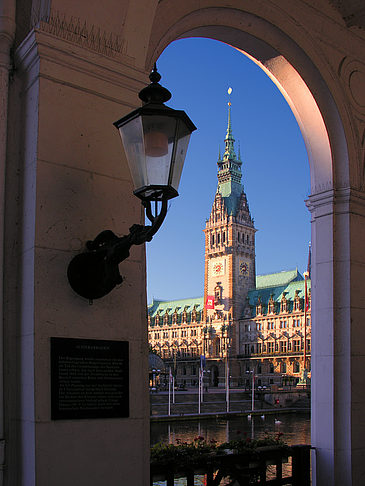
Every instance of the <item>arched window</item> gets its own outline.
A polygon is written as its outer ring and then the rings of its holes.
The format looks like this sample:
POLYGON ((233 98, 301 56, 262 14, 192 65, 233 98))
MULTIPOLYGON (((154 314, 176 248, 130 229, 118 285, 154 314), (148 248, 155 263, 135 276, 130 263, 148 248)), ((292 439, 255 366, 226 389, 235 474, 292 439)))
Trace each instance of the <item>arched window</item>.
POLYGON ((214 342, 214 350, 215 356, 219 356, 220 355, 221 347, 220 338, 217 337, 214 342))
POLYGON ((237 237, 239 243, 240 241, 240 233, 238 231, 237 237))
POLYGON ((214 246, 215 244, 215 236, 213 233, 211 236, 211 245, 214 246))
POLYGON ((269 365, 269 373, 274 373, 274 365, 275 364, 271 363, 269 365))
POLYGON ((282 373, 286 373, 287 369, 287 366, 285 362, 282 362, 280 366, 280 372, 282 373))
POLYGON ((300 371, 300 365, 298 361, 295 361, 293 365, 293 372, 295 373, 299 373, 300 371))

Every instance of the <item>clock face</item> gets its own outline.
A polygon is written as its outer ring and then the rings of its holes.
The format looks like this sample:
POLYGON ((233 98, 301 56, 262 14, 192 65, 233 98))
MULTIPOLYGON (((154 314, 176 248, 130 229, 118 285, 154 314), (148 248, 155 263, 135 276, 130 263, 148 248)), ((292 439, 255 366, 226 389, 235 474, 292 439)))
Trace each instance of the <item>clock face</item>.
POLYGON ((212 264, 212 272, 213 276, 220 276, 224 275, 225 266, 224 265, 224 261, 220 260, 221 261, 217 261, 212 264))
POLYGON ((239 274, 244 276, 248 276, 249 274, 249 263, 245 261, 240 261, 239 266, 239 274))

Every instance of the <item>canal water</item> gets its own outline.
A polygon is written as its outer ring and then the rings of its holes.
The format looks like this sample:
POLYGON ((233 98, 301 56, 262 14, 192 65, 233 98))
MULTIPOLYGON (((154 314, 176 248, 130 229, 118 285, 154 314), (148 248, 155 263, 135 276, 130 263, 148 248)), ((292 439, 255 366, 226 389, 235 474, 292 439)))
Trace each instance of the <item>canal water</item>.
MULTIPOLYGON (((246 416, 234 417, 227 419, 222 419, 216 418, 212 419, 163 422, 151 422, 151 445, 161 442, 166 443, 176 443, 177 439, 188 442, 193 441, 197 436, 201 436, 207 441, 213 439, 221 443, 231 440, 248 437, 255 438, 263 438, 267 433, 275 435, 280 432, 283 434, 282 438, 288 445, 301 444, 310 444, 310 414, 303 412, 298 412, 294 413, 283 413, 276 415, 253 416, 251 419, 246 416)), ((186 479, 175 480, 175 486, 182 486, 186 485, 186 479)), ((204 477, 198 477, 195 481, 196 486, 204 485, 204 477)), ((154 486, 164 486, 167 482, 154 482, 154 486)))
POLYGON ((209 441, 213 439, 221 443, 231 440, 245 437, 258 438, 263 438, 267 433, 272 434, 282 432, 284 441, 290 445, 297 444, 310 444, 310 413, 284 413, 276 415, 253 416, 250 420, 247 416, 235 417, 227 419, 216 419, 194 420, 163 422, 151 422, 151 445, 161 442, 168 443, 175 443, 177 439, 188 442, 193 441, 198 435, 209 441))

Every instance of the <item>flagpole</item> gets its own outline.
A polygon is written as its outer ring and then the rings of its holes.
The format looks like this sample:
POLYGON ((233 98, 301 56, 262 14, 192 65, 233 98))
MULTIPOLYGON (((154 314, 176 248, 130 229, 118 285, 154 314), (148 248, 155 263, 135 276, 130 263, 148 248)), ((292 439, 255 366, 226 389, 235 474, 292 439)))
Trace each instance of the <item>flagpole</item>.
POLYGON ((253 412, 254 410, 254 405, 255 389, 255 377, 254 368, 252 371, 252 389, 251 406, 253 412))
POLYGON ((171 414, 171 374, 171 366, 169 369, 169 377, 168 394, 168 416, 172 415, 171 414))
POLYGON ((309 243, 309 248, 308 259, 307 270, 304 274, 305 282, 305 293, 304 316, 304 362, 303 377, 303 381, 306 380, 307 372, 307 316, 307 312, 309 308, 308 290, 307 285, 307 280, 310 276, 311 264, 311 243, 309 243))
POLYGON ((172 375, 172 403, 175 404, 175 377, 176 376, 172 375))
POLYGON ((199 368, 199 372, 198 389, 198 412, 199 416, 201 412, 201 394, 200 396, 201 390, 201 368, 199 368))
POLYGON ((229 411, 229 371, 228 356, 228 352, 227 350, 226 361, 226 408, 227 414, 229 411))
POLYGON ((203 402, 204 385, 204 376, 203 367, 201 363, 201 402, 203 402))
POLYGON ((304 272, 305 282, 305 297, 304 316, 304 374, 306 370, 306 362, 307 358, 306 353, 307 327, 307 309, 308 303, 307 286, 307 282, 308 272, 304 272))

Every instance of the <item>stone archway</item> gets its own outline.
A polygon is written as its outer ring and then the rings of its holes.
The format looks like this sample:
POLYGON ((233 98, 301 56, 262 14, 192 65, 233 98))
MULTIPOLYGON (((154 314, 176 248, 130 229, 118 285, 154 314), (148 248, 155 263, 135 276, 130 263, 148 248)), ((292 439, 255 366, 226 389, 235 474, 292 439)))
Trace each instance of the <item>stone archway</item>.
MULTIPOLYGON (((301 33, 292 36, 285 34, 285 16, 273 23, 260 16, 238 10, 216 6, 210 8, 190 9, 185 4, 184 15, 180 16, 178 10, 168 12, 169 20, 167 30, 157 14, 152 32, 147 59, 147 67, 172 40, 188 37, 207 37, 224 42, 239 50, 260 66, 278 87, 290 106, 301 130, 307 150, 311 176, 311 194, 307 202, 312 218, 313 272, 313 298, 312 401, 312 443, 317 450, 314 468, 316 485, 329 480, 331 484, 350 484, 352 472, 356 470, 361 475, 362 466, 360 460, 355 467, 351 455, 352 448, 364 450, 360 434, 353 434, 353 425, 341 422, 345 416, 361 421, 361 417, 356 410, 355 418, 347 395, 351 363, 356 359, 349 345, 351 333, 351 315, 349 294, 344 293, 338 284, 337 276, 343 272, 342 268, 344 261, 347 273, 356 258, 363 262, 360 248, 355 249, 358 256, 350 255, 348 246, 343 244, 341 234, 351 235, 355 230, 356 223, 363 226, 365 222, 364 196, 361 192, 365 182, 359 172, 361 163, 356 152, 359 147, 359 142, 351 127, 351 122, 344 108, 345 100, 340 96, 335 100, 338 87, 320 58, 311 39, 303 37, 301 33), (340 336, 347 345, 345 354, 336 347, 336 339, 340 336), (344 447, 337 442, 336 433, 346 442, 346 454, 337 452, 344 447), (351 218, 349 208, 354 205, 357 209, 356 217, 351 218), (336 371, 338 367, 345 371, 346 377, 340 378, 336 371), (336 412, 339 408, 343 414, 341 420, 336 412), (344 327, 340 325, 340 320, 347 322, 344 327), (344 316, 342 309, 347 309, 344 316)), ((365 395, 359 400, 365 405, 365 395)))
POLYGON ((365 397, 364 374, 365 304, 362 290, 365 284, 363 241, 365 237, 364 148, 365 105, 363 91, 365 67, 363 31, 353 30, 363 13, 350 11, 355 2, 346 2, 346 9, 329 0, 306 2, 295 0, 231 0, 229 8, 222 0, 141 0, 117 2, 79 2, 5 0, 0 8, 2 104, 6 109, 9 73, 9 118, 0 117, 0 140, 7 139, 6 178, 0 192, 5 193, 4 324, 4 400, 0 400, 0 414, 4 419, 6 435, 1 434, 1 451, 6 438, 6 484, 61 485, 65 478, 78 478, 80 485, 118 484, 129 475, 139 484, 148 484, 148 400, 145 382, 148 371, 145 306, 145 256, 143 248, 134 249, 132 258, 122 266, 128 285, 91 308, 68 288, 64 272, 71 257, 102 229, 109 228, 121 235, 130 225, 142 221, 142 211, 132 196, 130 176, 116 135, 110 128, 112 122, 138 105, 137 93, 146 83, 146 73, 154 59, 175 39, 190 36, 206 36, 228 43, 258 63, 280 88, 298 120, 308 152, 312 192, 308 204, 312 213, 313 276, 313 380, 312 439, 318 457, 314 466, 315 484, 342 485, 362 484, 365 474, 363 432, 365 397), (49 338, 53 336, 130 341, 131 397, 131 417, 125 420, 54 423, 50 417, 50 365, 49 338))

